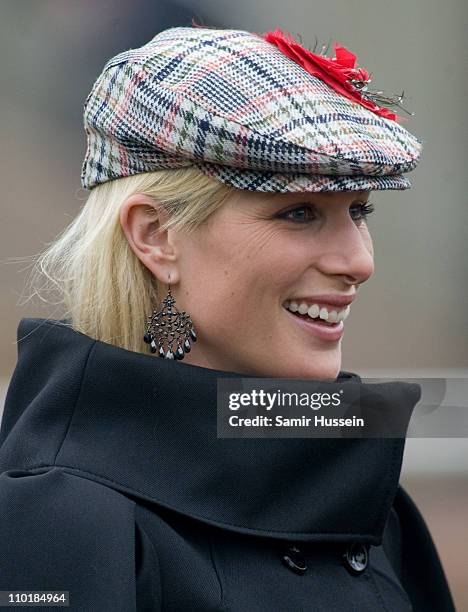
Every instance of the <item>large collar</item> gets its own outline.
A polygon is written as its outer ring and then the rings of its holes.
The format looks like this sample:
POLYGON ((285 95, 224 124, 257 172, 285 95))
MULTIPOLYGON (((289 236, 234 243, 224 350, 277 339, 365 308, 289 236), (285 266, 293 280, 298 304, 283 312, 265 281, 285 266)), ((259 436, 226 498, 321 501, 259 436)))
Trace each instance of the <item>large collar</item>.
MULTIPOLYGON (((229 530, 291 540, 358 540, 379 545, 398 484, 405 439, 278 439, 216 438, 216 393, 218 377, 242 377, 237 373, 220 371, 162 359, 126 350, 95 340, 56 321, 24 318, 18 326, 18 361, 7 395, 0 437, 0 471, 12 469, 32 469, 47 465, 61 466, 68 471, 102 483, 126 494, 229 530)), ((417 385, 400 382, 379 384, 379 401, 383 398, 389 411, 396 406, 407 406, 408 419, 420 395, 417 385)), ((358 375, 342 371, 337 380, 353 380, 361 385, 363 401, 372 402, 374 385, 362 383, 358 375)))

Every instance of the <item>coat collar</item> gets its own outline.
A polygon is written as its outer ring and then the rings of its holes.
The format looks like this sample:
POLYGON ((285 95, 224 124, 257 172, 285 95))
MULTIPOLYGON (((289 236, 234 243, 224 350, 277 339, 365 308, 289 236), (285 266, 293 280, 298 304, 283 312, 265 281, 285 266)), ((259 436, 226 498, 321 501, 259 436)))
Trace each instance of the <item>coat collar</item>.
MULTIPOLYGON (((66 326, 60 321, 27 318, 21 320, 18 329, 18 362, 8 390, 0 437, 0 472, 12 469, 32 469, 54 465, 85 478, 100 482, 132 497, 232 531, 297 541, 352 540, 379 544, 398 485, 405 439, 278 439, 216 438, 216 402, 217 378, 245 376, 237 373, 220 371, 162 359, 130 351, 93 339, 66 326)), ((419 386, 401 382, 379 384, 379 399, 389 411, 397 405, 407 407, 408 420, 420 394, 419 386)), ((357 373, 341 372, 337 380, 351 380, 362 385, 362 401, 372 402, 374 385, 362 383, 357 373)))

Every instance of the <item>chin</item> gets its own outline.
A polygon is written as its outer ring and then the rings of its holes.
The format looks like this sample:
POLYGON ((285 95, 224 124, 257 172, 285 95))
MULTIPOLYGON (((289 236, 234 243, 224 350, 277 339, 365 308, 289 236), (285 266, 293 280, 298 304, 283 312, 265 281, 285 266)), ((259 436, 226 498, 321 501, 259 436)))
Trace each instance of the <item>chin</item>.
POLYGON ((294 361, 288 365, 288 369, 293 370, 295 365, 297 372, 296 377, 328 381, 334 381, 337 377, 341 369, 341 346, 337 346, 336 349, 332 350, 313 353, 308 352, 301 361, 295 364, 294 361))
POLYGON ((297 361, 285 358, 279 359, 276 364, 271 363, 271 373, 262 374, 264 376, 274 378, 291 378, 312 379, 328 381, 334 381, 337 377, 341 369, 341 353, 328 355, 328 359, 325 355, 309 355, 305 358, 297 361))
POLYGON ((319 368, 312 366, 304 373, 303 377, 309 379, 321 380, 326 381, 334 381, 337 377, 340 371, 340 367, 327 367, 319 368))

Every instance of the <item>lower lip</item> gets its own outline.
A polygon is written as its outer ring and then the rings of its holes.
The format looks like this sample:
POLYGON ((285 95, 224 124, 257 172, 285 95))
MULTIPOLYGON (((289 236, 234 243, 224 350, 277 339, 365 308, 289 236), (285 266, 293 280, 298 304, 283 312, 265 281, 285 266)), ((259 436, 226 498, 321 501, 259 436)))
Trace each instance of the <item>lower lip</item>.
POLYGON ((295 315, 286 309, 284 309, 289 316, 291 318, 306 331, 323 340, 332 341, 337 341, 341 339, 344 331, 344 325, 343 320, 330 326, 317 323, 310 319, 308 320, 295 315))

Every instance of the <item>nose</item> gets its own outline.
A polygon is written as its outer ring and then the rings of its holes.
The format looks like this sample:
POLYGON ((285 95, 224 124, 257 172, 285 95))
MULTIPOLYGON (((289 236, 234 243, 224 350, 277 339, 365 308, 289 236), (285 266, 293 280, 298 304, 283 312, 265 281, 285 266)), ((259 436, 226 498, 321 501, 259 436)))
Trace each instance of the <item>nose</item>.
POLYGON ((317 267, 326 275, 342 276, 344 281, 351 284, 359 284, 365 282, 374 273, 374 260, 372 239, 367 227, 360 229, 352 219, 348 218, 342 222, 330 226, 327 232, 322 235, 323 242, 320 249, 320 255, 317 261, 317 267))

